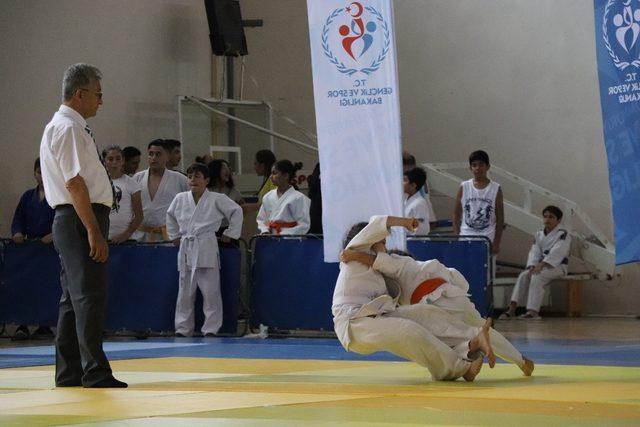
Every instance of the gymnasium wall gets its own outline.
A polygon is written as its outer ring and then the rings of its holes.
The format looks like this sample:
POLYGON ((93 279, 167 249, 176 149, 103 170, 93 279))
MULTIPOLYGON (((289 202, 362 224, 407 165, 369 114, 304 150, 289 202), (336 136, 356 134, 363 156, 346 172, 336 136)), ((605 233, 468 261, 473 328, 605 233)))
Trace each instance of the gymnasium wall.
MULTIPOLYGON (((456 0, 395 0, 395 12, 404 147, 415 154, 419 162, 463 162, 470 151, 480 148, 488 150, 493 163, 577 202, 610 238, 612 233, 610 201, 599 104, 594 43, 593 2, 585 0, 456 0)), ((104 71, 105 104, 91 123, 100 144, 113 143, 142 146, 152 138, 177 136, 176 94, 211 94, 211 59, 203 1, 150 0, 94 2, 65 0, 55 2, 5 0, 0 18, 0 47, 2 51, 0 90, 5 100, 0 107, 1 149, 0 234, 7 235, 12 211, 21 192, 32 183, 31 168, 43 127, 59 103, 59 80, 67 65, 81 61, 93 63, 104 71)), ((267 100, 305 128, 315 130, 306 6, 303 0, 240 0, 244 18, 264 20, 264 27, 246 30, 250 55, 245 58, 245 99, 267 100)), ((619 268, 623 279, 610 282, 588 282, 585 287, 585 312, 595 314, 638 315, 640 270, 636 264, 619 268)), ((508 229, 503 256, 517 262, 525 256, 529 241, 508 229)), ((283 148, 282 154, 302 160, 312 168, 313 157, 283 148)), ((437 214, 449 217, 449 201, 437 199, 437 214)), ((207 125, 195 124, 208 133, 207 125)))

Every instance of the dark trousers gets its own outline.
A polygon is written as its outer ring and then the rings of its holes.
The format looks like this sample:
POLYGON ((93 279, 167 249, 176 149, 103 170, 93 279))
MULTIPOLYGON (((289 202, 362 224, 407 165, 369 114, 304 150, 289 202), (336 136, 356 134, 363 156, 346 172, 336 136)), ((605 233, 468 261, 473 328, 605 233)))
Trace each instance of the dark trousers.
MULTIPOLYGON (((64 205, 56 208, 53 226, 54 244, 59 255, 61 263, 61 279, 62 295, 60 300, 56 339, 56 386, 81 385, 90 386, 102 380, 112 377, 111 368, 102 347, 102 339, 107 297, 107 263, 97 263, 89 257, 90 250, 87 231, 72 205, 64 205)), ((92 204, 101 231, 105 239, 108 235, 110 209, 104 205, 92 204)))

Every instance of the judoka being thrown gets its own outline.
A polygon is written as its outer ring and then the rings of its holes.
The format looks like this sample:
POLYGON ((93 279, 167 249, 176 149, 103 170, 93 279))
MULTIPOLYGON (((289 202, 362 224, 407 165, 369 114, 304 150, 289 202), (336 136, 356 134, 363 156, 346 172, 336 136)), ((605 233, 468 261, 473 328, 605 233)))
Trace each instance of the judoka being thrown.
MULTIPOLYGON (((381 351, 387 351, 426 367, 434 380, 454 380, 462 377, 468 381, 473 381, 482 367, 483 357, 468 360, 468 354, 486 354, 492 368, 495 360, 489 337, 490 318, 480 327, 470 326, 436 306, 418 304, 398 307, 396 300, 389 295, 383 275, 368 266, 357 262, 340 263, 340 271, 334 292, 332 309, 336 334, 344 348, 348 351, 365 354, 381 351)), ((416 219, 381 216, 373 216, 369 223, 356 224, 348 233, 344 248, 368 253, 374 244, 384 243, 390 226, 400 226, 412 231, 419 225, 416 219)))

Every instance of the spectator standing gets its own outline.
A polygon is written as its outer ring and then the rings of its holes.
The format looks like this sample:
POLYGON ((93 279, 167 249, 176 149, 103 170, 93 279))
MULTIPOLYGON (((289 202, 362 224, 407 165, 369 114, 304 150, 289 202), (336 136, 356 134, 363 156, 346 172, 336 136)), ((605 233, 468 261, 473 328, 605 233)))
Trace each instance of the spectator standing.
POLYGON ((155 139, 148 144, 148 154, 149 168, 136 174, 133 178, 141 185, 141 196, 143 211, 143 222, 134 235, 135 240, 143 242, 169 241, 166 229, 166 215, 168 207, 176 195, 188 189, 187 178, 179 172, 173 171, 166 168, 168 153, 163 139, 155 139))
POLYGON ((166 167, 168 169, 180 172, 181 161, 182 157, 181 150, 181 142, 177 140, 173 139, 166 139, 164 140, 168 154, 168 158, 166 167))
POLYGON ((128 146, 121 150, 124 158, 123 172, 127 175, 132 177, 138 170, 141 159, 141 152, 137 148, 132 146, 128 146))
POLYGON ((430 217, 430 203, 420 195, 419 190, 425 185, 426 179, 426 174, 422 168, 414 168, 404 172, 403 186, 405 195, 404 206, 404 217, 417 219, 419 226, 414 230, 409 232, 409 234, 416 235, 427 235, 430 231, 430 223, 433 221, 430 217))
POLYGON ((487 178, 487 173, 490 167, 489 156, 485 151, 479 150, 471 153, 469 157, 469 163, 473 178, 462 183, 458 191, 455 204, 453 225, 455 234, 463 235, 484 236, 491 240, 493 254, 497 255, 500 250, 500 245, 504 224, 503 194, 499 184, 487 178))
POLYGON ((309 234, 323 234, 322 217, 322 200, 321 189, 320 166, 318 162, 314 168, 313 172, 307 177, 308 187, 308 193, 310 201, 310 225, 309 234))
POLYGON ((209 162, 208 166, 210 179, 208 189, 211 191, 224 194, 241 206, 246 203, 241 194, 236 188, 233 181, 233 173, 227 161, 220 159, 216 159, 209 162))
POLYGON ((258 176, 263 176, 264 178, 263 182, 258 192, 258 201, 261 202, 265 194, 277 187, 270 178, 273 166, 276 162, 276 158, 273 152, 266 150, 259 150, 255 156, 254 168, 258 176))
MULTIPOLYGON (((427 204, 429 211, 430 224, 430 229, 434 229, 437 225, 437 219, 430 199, 430 195, 428 183, 425 178, 425 184, 418 189, 419 194, 424 198, 427 204)), ((403 173, 408 171, 417 167, 417 163, 415 157, 410 153, 404 150, 402 153, 403 173)))
POLYGON ((220 270, 218 245, 216 234, 224 218, 230 225, 224 232, 221 239, 224 243, 240 237, 243 219, 242 208, 224 194, 207 191, 206 187, 209 182, 209 169, 203 164, 195 163, 187 169, 188 182, 191 190, 177 194, 167 211, 166 220, 168 234, 175 244, 179 244, 178 267, 180 274, 179 288, 175 314, 176 336, 192 336, 194 329, 194 304, 198 287, 203 295, 203 309, 205 316, 202 332, 205 336, 214 336, 222 325, 223 310, 220 286, 220 270))
POLYGON ((270 179, 276 187, 264 196, 257 218, 258 227, 261 233, 282 234, 306 234, 310 226, 310 219, 309 215, 310 201, 305 195, 295 189, 290 183, 295 177, 297 171, 302 167, 302 163, 294 164, 288 160, 280 160, 274 164, 270 179))
POLYGON ((109 241, 113 244, 118 244, 126 241, 130 239, 141 223, 143 218, 143 212, 141 200, 141 187, 134 179, 123 173, 123 158, 121 149, 116 144, 103 149, 103 157, 114 187, 118 206, 118 209, 112 209, 109 216, 110 221, 109 232, 109 241))

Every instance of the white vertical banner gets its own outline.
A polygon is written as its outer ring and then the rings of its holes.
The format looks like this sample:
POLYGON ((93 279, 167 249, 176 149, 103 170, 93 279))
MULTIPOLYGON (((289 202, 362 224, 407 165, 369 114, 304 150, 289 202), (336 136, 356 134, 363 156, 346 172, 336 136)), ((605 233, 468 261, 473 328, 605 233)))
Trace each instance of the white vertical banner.
MULTIPOLYGON (((372 214, 402 216, 402 181, 401 136, 393 9, 391 0, 362 0, 357 2, 341 0, 307 0, 316 118, 321 174, 325 263, 338 261, 343 239, 351 226, 358 222, 367 221, 372 214)), ((399 236, 390 245, 397 247, 403 246, 399 236)))

